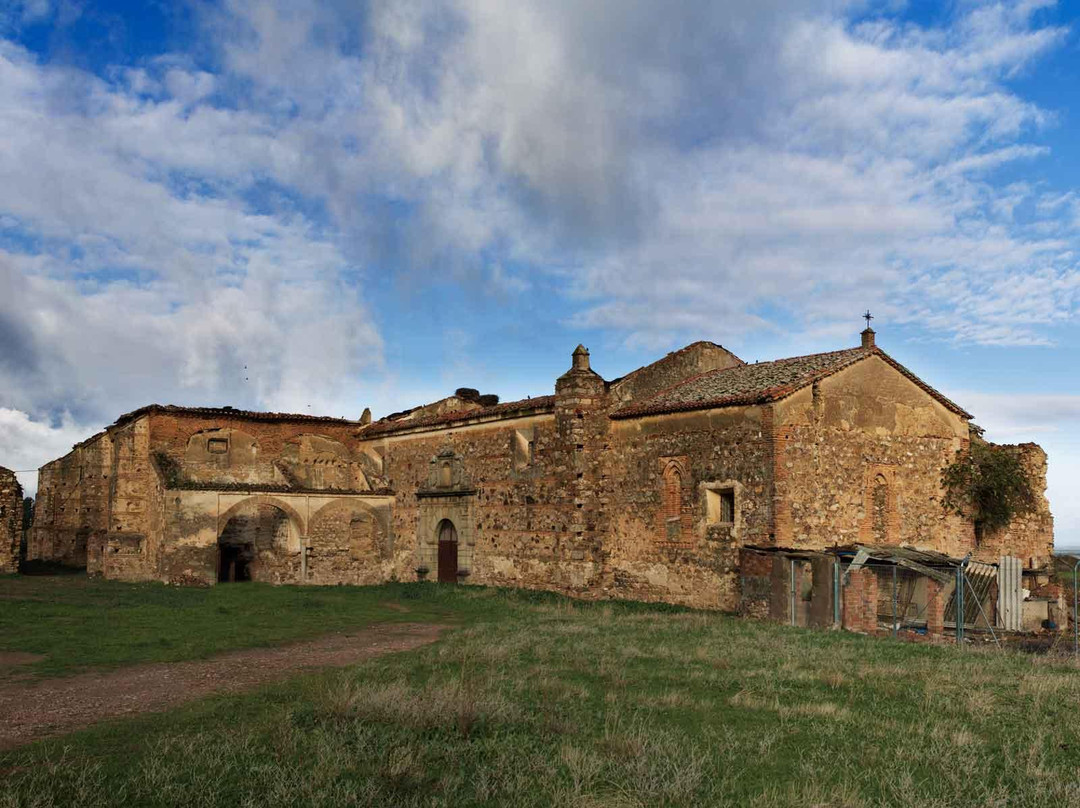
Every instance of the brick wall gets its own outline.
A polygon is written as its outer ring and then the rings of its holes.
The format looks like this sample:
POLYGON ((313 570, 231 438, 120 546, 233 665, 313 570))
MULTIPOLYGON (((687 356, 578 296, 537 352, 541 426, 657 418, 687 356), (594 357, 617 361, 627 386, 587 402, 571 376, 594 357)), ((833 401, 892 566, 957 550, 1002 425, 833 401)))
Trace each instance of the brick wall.
POLYGON ((852 631, 871 634, 877 633, 878 629, 877 611, 878 605, 878 581, 875 572, 868 568, 864 567, 848 573, 847 582, 843 589, 842 620, 843 628, 852 631))
POLYGON ((758 618, 768 618, 770 613, 770 599, 772 591, 772 572, 773 556, 767 553, 759 552, 744 548, 739 551, 739 602, 738 611, 740 615, 758 618))

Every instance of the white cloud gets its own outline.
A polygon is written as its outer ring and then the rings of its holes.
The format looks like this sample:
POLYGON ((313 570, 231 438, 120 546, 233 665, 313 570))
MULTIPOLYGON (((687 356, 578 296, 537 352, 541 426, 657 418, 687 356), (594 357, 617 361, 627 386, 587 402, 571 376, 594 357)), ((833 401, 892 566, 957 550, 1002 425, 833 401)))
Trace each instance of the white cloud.
POLYGON ((164 99, 154 101, 81 73, 39 65, 29 54, 10 44, 0 44, 0 201, 9 250, 0 249, 0 333, 6 359, 0 362, 5 404, 39 415, 65 406, 76 418, 97 421, 152 400, 215 402, 275 408, 341 409, 344 392, 361 370, 381 367, 381 340, 356 285, 354 267, 314 223, 292 209, 253 212, 243 195, 260 174, 273 175, 273 165, 295 163, 294 144, 276 142, 274 129, 263 115, 204 107, 187 111, 214 90, 214 79, 170 66, 163 75, 164 99), (28 239, 36 248, 20 251, 17 246, 28 239))
POLYGON ((976 415, 975 421, 986 429, 986 438, 999 443, 1038 442, 1048 453, 1048 496, 1055 519, 1055 539, 1058 547, 1080 548, 1080 500, 1075 495, 1076 482, 1080 477, 1080 395, 1048 394, 1011 394, 957 391, 949 395, 976 415))
POLYGON ((1035 186, 992 184, 994 169, 1046 155, 1046 148, 1024 140, 1055 117, 1012 92, 1006 83, 1064 40, 1066 30, 1033 22, 1044 3, 998 3, 959 7, 947 24, 929 29, 883 16, 853 25, 841 3, 686 4, 457 1, 376 3, 363 23, 333 5, 302 11, 270 3, 236 2, 214 20, 225 64, 256 85, 256 97, 289 106, 300 119, 277 136, 317 141, 328 150, 304 165, 308 191, 326 196, 342 230, 369 234, 380 226, 354 213, 363 194, 384 194, 416 208, 412 218, 392 226, 406 246, 402 257, 423 268, 468 267, 487 249, 542 271, 568 272, 576 324, 618 330, 635 342, 662 342, 703 328, 736 336, 763 323, 749 313, 764 305, 790 311, 790 326, 814 328, 869 303, 889 316, 965 340, 991 344, 1037 344, 1045 339, 1039 325, 1077 315, 1075 236, 1060 213, 1045 208, 1041 227, 1016 223, 1014 209, 1039 197, 1035 186), (364 34, 356 50, 319 32, 351 26, 364 34), (1033 273, 1040 278, 1015 306, 1009 291, 1033 273), (350 135, 357 147, 343 150, 330 133, 350 135))
POLYGON ((55 425, 33 420, 25 413, 17 410, 0 407, 0 466, 20 472, 18 476, 26 496, 36 496, 37 474, 30 470, 39 468, 47 462, 65 454, 78 442, 97 430, 78 426, 66 415, 55 425))
POLYGON ((201 7, 204 41, 195 49, 216 59, 213 70, 179 53, 103 71, 110 79, 46 63, 12 43, 0 41, 0 293, 0 404, 43 419, 68 411, 77 423, 96 424, 152 399, 356 414, 366 394, 359 373, 382 373, 383 345, 362 291, 364 274, 389 265, 421 285, 431 276, 482 284, 509 300, 551 282, 566 295, 564 317, 638 345, 664 347, 687 335, 729 339, 775 329, 821 336, 868 304, 883 317, 963 341, 1010 345, 1044 343, 1047 325, 1075 320, 1080 301, 1075 192, 1049 193, 1037 180, 996 184, 995 170, 1046 156, 1033 137, 1055 117, 1021 97, 1007 83, 1063 41, 1066 31, 1038 23, 1041 2, 960 3, 945 22, 929 29, 841 1, 658 4, 633 0, 463 0, 309 4, 234 0, 201 7), (1027 205, 1036 221, 1016 216, 1027 205))

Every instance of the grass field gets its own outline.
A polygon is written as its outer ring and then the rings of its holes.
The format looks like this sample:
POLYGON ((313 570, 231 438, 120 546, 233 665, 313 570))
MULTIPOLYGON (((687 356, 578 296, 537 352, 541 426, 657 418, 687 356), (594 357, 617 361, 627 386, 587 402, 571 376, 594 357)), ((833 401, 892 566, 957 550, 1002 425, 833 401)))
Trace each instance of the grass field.
POLYGON ((28 577, 0 576, 0 650, 28 652, 46 657, 28 668, 37 675, 71 674, 88 668, 111 668, 143 662, 164 662, 198 658, 228 650, 281 643, 377 622, 455 622, 468 613, 455 599, 406 600, 414 587, 388 584, 382 587, 325 587, 310 589, 253 584, 236 587, 184 588, 152 584, 126 584, 78 575, 28 577))
MULTIPOLYGON (((249 616, 265 642, 307 620, 304 600, 332 604, 334 626, 388 615, 413 620, 422 614, 460 626, 435 645, 345 669, 306 676, 243 696, 211 698, 172 712, 127 719, 0 755, 0 806, 97 805, 254 806, 258 805, 769 806, 1067 806, 1080 804, 1080 675, 1068 662, 987 651, 910 645, 846 634, 798 630, 719 615, 631 604, 586 604, 535 593, 418 584, 358 589, 276 589, 243 585, 206 591, 55 581, 55 597, 73 585, 62 619, 84 621, 71 613, 92 603, 104 622, 113 608, 138 611, 140 598, 170 620, 212 621, 218 597, 227 598, 240 636, 249 616)), ((102 658, 109 664, 224 647, 220 637, 209 644, 187 639, 166 650, 111 651, 102 658)), ((23 640, 1 639, 9 649, 42 651, 42 632, 24 628, 23 640)), ((142 643, 155 630, 149 613, 134 636, 142 643)), ((171 638, 198 632, 163 625, 171 638)), ((83 651, 78 664, 91 664, 96 652, 83 651)))

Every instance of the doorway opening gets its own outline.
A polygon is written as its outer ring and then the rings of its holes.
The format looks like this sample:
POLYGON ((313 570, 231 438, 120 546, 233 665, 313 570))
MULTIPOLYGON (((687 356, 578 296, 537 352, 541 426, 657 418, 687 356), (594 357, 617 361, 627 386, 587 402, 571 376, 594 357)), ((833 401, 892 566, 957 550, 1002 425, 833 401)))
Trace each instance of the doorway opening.
POLYGON ((227 521, 218 538, 218 560, 217 579, 218 583, 250 581, 274 582, 287 579, 292 573, 293 554, 292 547, 296 533, 286 512, 272 504, 253 501, 242 504, 227 521))
POLYGON ((438 582, 443 583, 456 583, 458 570, 458 540, 457 531, 453 523, 449 519, 444 519, 438 525, 438 582))
POLYGON ((249 565, 253 555, 251 544, 240 545, 234 544, 221 544, 219 548, 220 562, 219 561, 218 579, 219 583, 247 581, 251 578, 249 565))

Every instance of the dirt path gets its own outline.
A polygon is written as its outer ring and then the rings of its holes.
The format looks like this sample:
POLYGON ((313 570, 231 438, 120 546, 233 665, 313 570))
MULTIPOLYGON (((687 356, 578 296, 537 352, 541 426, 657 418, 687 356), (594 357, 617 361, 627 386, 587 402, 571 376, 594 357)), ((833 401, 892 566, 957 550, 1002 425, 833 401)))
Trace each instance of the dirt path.
POLYGON ((0 683, 0 749, 12 748, 51 735, 62 734, 110 718, 162 710, 215 693, 242 691, 314 668, 344 666, 392 652, 410 650, 435 641, 445 627, 425 624, 388 624, 284 646, 233 651, 207 659, 173 663, 157 663, 30 683, 0 683))

